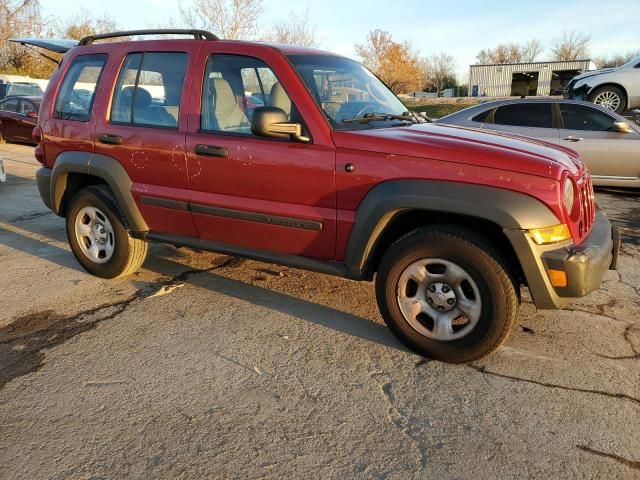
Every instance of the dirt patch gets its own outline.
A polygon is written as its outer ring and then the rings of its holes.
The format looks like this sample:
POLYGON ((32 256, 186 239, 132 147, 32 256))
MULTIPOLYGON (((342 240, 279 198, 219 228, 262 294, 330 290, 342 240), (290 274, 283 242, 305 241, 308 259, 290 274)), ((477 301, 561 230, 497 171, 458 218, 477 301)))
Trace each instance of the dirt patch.
POLYGON ((98 322, 111 318, 122 311, 134 298, 116 304, 103 306, 71 316, 65 316, 58 314, 51 310, 32 313, 16 318, 12 323, 0 330, 0 389, 10 381, 20 376, 36 371, 43 365, 44 355, 43 350, 56 346, 83 332, 93 328, 98 322))
POLYGON ((7 326, 0 329, 0 389, 10 381, 20 376, 36 371, 43 365, 44 357, 43 350, 59 345, 79 334, 94 328, 100 322, 114 318, 123 312, 135 301, 146 297, 150 298, 171 291, 179 286, 193 275, 227 267, 240 265, 244 260, 228 256, 224 261, 206 269, 190 269, 163 281, 154 283, 123 300, 113 303, 101 305, 72 315, 64 316, 50 310, 32 313, 17 318, 7 326))

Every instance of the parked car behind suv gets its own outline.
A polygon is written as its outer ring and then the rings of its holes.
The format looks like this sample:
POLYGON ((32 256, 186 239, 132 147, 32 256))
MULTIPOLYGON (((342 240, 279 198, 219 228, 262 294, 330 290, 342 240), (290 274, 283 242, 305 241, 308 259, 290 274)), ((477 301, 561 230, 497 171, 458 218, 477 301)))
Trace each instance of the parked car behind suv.
POLYGON ((640 56, 619 67, 586 72, 573 78, 567 86, 565 96, 570 99, 587 100, 619 113, 626 110, 640 107, 640 56))
POLYGON ((142 266, 150 241, 221 252, 322 272, 356 280, 375 280, 378 304, 385 321, 403 343, 424 355, 452 362, 472 361, 496 349, 507 337, 517 321, 520 285, 526 283, 538 308, 556 308, 599 287, 604 273, 615 264, 617 246, 611 225, 595 203, 590 176, 574 151, 506 135, 493 135, 468 129, 421 123, 373 74, 351 59, 307 48, 221 40, 206 31, 186 31, 195 39, 96 43, 102 36, 86 38, 67 52, 44 94, 35 157, 43 164, 36 177, 43 201, 65 220, 70 247, 80 264, 92 274, 109 279, 129 274, 142 266), (92 92, 90 101, 77 104, 74 99, 77 88, 92 92), (265 99, 266 106, 248 105, 248 94, 265 99))
MULTIPOLYGON (((41 96, 43 92, 41 87, 37 83, 28 81, 15 81, 8 79, 4 80, 0 79, 0 99, 10 96, 41 96)), ((6 75, 3 77, 11 77, 6 75)))
POLYGON ((600 106, 586 102, 573 100, 559 100, 547 98, 491 101, 473 106, 436 120, 439 123, 515 133, 570 147, 576 150, 589 169, 595 185, 621 187, 640 188, 640 126, 615 113, 600 106))
POLYGON ((35 144, 32 134, 34 128, 38 122, 38 113, 41 101, 41 97, 8 97, 0 101, 0 138, 8 142, 20 142, 24 143, 35 144))

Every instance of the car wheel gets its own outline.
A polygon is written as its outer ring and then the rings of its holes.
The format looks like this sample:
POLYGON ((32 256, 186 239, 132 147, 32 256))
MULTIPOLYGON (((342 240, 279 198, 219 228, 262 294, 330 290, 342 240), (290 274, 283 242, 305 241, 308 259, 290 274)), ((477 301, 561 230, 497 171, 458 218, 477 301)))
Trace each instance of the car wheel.
POLYGON ((502 258, 489 241, 472 231, 455 226, 434 226, 417 229, 395 242, 383 257, 376 278, 376 294, 380 310, 387 325, 403 344, 420 354, 430 358, 453 363, 473 361, 491 353, 507 338, 517 320, 519 303, 514 284, 502 258))
POLYGON ((119 208, 110 190, 105 186, 100 185, 88 187, 78 192, 71 200, 66 211, 66 227, 67 237, 74 256, 85 270, 96 276, 109 279, 126 276, 138 270, 144 261, 148 247, 147 242, 133 237, 129 235, 119 208))
POLYGON ((606 86, 604 87, 598 88, 590 95, 589 100, 593 103, 604 107, 617 113, 621 113, 626 110, 627 99, 625 93, 619 88, 612 86, 606 86))

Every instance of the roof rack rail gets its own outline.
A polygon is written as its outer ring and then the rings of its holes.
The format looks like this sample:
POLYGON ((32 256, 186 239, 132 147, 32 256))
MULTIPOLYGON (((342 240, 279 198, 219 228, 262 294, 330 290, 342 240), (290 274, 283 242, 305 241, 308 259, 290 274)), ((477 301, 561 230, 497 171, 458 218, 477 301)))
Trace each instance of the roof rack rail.
POLYGON ((198 40, 219 40, 219 37, 210 32, 204 30, 190 29, 148 29, 144 30, 118 31, 104 34, 100 34, 87 36, 81 39, 78 44, 79 46, 90 45, 94 43, 97 40, 121 37, 152 35, 191 35, 198 40))

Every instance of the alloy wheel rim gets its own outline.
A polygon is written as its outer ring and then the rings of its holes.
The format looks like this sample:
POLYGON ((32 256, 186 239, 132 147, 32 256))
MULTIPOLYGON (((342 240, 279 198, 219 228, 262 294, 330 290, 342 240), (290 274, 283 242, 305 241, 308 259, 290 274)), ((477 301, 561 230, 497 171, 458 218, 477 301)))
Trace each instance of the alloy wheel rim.
POLYGON ((621 103, 621 100, 618 94, 612 91, 605 91, 598 94, 594 99, 594 103, 602 106, 610 110, 616 111, 619 107, 621 103))
POLYGON ((75 233, 77 242, 82 252, 87 258, 93 262, 101 264, 108 262, 111 258, 115 249, 115 237, 112 225, 105 214, 102 211, 95 207, 88 206, 81 209, 76 216, 75 223, 75 233))
POLYGON ((418 260, 409 265, 400 275, 397 287, 397 301, 402 314, 412 328, 425 337, 439 341, 453 341, 468 335, 478 324, 482 310, 482 301, 477 284, 466 270, 451 261, 438 258, 418 260))

